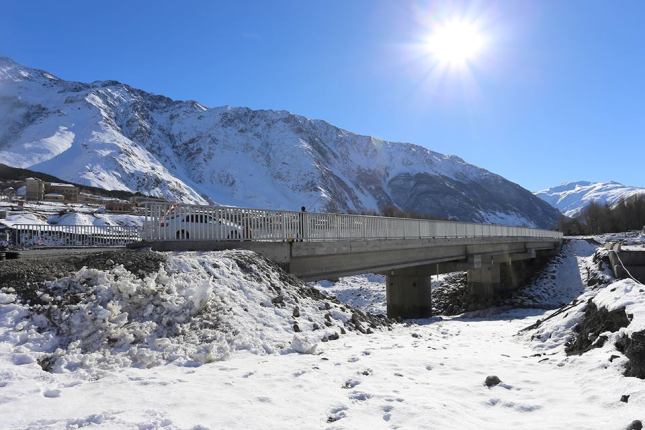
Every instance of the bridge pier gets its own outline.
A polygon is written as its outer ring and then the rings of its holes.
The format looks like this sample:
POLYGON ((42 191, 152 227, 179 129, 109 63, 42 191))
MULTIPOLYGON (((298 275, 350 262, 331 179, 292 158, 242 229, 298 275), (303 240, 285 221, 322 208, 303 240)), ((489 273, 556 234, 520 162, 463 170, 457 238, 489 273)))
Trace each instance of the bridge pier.
POLYGON ((493 262, 486 264, 482 264, 480 268, 469 269, 467 272, 467 277, 469 296, 472 300, 482 303, 492 302, 496 299, 520 287, 527 277, 526 271, 528 270, 524 261, 509 261, 502 263, 493 262))
POLYGON ((409 319, 414 318, 426 318, 432 316, 431 287, 431 266, 419 266, 389 271, 386 275, 386 287, 387 313, 388 317, 409 319))
POLYGON ((501 288, 501 275, 500 264, 481 264, 481 267, 467 270, 467 280, 469 293, 469 297, 475 301, 488 301, 495 297, 501 288))

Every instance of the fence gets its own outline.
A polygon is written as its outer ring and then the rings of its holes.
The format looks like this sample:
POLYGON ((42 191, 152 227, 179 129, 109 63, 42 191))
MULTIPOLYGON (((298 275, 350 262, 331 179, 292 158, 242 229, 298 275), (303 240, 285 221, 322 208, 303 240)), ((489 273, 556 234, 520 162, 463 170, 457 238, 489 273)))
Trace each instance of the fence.
POLYGON ((563 237, 562 232, 521 227, 510 227, 497 225, 414 219, 358 215, 267 210, 214 206, 201 206, 155 203, 148 203, 146 207, 146 214, 142 235, 144 240, 195 240, 308 241, 323 241, 349 239, 399 239, 432 238, 511 237, 529 237, 559 240, 563 237))
POLYGON ((11 233, 13 245, 18 248, 59 247, 117 247, 141 240, 141 233, 139 227, 105 226, 77 225, 51 225, 29 224, 12 225, 11 233))

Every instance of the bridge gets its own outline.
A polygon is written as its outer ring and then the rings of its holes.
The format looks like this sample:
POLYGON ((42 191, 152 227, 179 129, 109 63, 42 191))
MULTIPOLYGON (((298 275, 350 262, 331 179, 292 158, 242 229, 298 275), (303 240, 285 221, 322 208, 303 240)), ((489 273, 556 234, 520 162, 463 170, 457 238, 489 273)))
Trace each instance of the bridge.
POLYGON ((469 290, 475 300, 486 301, 518 287, 532 264, 558 251, 563 237, 561 232, 520 227, 432 220, 359 215, 268 210, 215 206, 202 206, 153 203, 147 205, 141 241, 134 246, 145 246, 160 251, 198 251, 240 249, 252 250, 269 258, 297 277, 307 281, 330 279, 368 272, 386 274, 387 313, 390 317, 421 318, 431 316, 431 275, 466 270, 469 290))

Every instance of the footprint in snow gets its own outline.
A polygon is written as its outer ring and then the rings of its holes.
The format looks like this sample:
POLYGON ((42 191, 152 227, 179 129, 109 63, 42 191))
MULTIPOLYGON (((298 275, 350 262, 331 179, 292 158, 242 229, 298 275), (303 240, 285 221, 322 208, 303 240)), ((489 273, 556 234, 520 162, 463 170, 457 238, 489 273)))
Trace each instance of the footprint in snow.
POLYGON ((351 363, 359 361, 359 358, 354 356, 352 357, 350 357, 347 361, 351 363))
POLYGON ((351 400, 361 401, 365 401, 371 398, 372 396, 371 394, 363 392, 358 391, 354 391, 348 395, 351 400))
POLYGON ((329 423, 337 421, 347 416, 346 412, 348 408, 344 405, 339 405, 330 409, 330 411, 326 421, 329 423))
POLYGON ((353 388, 360 384, 360 381, 355 379, 349 379, 347 380, 346 380, 342 387, 342 388, 347 389, 353 388))
POLYGON ((384 412, 383 416, 383 420, 388 421, 391 419, 392 411, 394 409, 393 406, 389 405, 386 405, 382 407, 383 412, 384 412))

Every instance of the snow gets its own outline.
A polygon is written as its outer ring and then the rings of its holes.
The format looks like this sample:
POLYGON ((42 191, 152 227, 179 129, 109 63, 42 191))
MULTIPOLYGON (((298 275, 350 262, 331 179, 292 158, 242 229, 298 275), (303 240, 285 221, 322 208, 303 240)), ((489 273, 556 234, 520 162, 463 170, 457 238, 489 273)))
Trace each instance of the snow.
POLYGON ((282 291, 278 273, 263 260, 253 261, 255 255, 249 252, 233 251, 214 253, 185 253, 171 255, 161 271, 142 278, 118 266, 109 271, 82 269, 72 276, 50 282, 37 294, 46 307, 41 311, 35 309, 33 318, 23 319, 31 311, 21 303, 11 304, 17 298, 4 294, 4 307, 0 313, 4 325, 21 326, 20 332, 8 331, 4 336, 17 344, 31 347, 35 358, 43 358, 46 352, 55 372, 82 370, 91 374, 118 367, 129 366, 147 368, 167 363, 193 366, 227 358, 232 351, 245 350, 258 354, 269 354, 288 350, 290 343, 295 350, 313 352, 322 338, 337 333, 352 316, 349 311, 336 305, 329 308, 328 324, 321 312, 319 300, 282 291), (70 295, 76 296, 78 303, 67 305, 60 299, 70 295), (302 334, 294 333, 293 325, 296 321, 302 334), (294 308, 298 308, 301 319, 293 318, 294 308), (279 296, 281 305, 274 304, 279 296))
POLYGON ((539 197, 559 210, 565 215, 571 217, 577 216, 589 203, 594 202, 601 204, 615 205, 619 200, 631 197, 637 195, 645 194, 645 188, 628 186, 613 181, 609 182, 598 182, 578 181, 565 184, 536 192, 535 195, 539 197))
MULTIPOLYGON (((513 305, 529 306, 549 309, 562 306, 570 302, 584 292, 589 271, 594 265, 593 256, 598 246, 584 239, 574 239, 566 242, 562 245, 562 251, 529 286, 511 299, 509 303, 513 305)), ((610 276, 611 272, 607 266, 604 272, 605 276, 610 276)))
POLYGON ((598 308, 602 307, 610 311, 617 309, 624 308, 626 313, 634 316, 628 327, 623 332, 630 333, 645 330, 645 299, 644 301, 645 285, 631 279, 624 279, 614 283, 609 287, 602 290, 592 299, 598 308))
POLYGON ((624 246, 629 246, 633 245, 636 246, 640 246, 645 245, 645 233, 641 231, 630 231, 628 232, 610 233, 592 236, 590 238, 599 243, 604 244, 611 242, 620 242, 624 246))
POLYGON ((365 274, 340 278, 337 282, 329 281, 321 281, 314 283, 310 283, 312 287, 335 297, 342 302, 366 312, 378 315, 383 315, 387 314, 386 305, 385 276, 376 274, 365 274))
POLYGON ((483 221, 485 223, 501 225, 514 226, 523 226, 535 228, 538 227, 534 221, 532 221, 525 216, 516 212, 507 213, 503 212, 493 212, 484 214, 483 221))
MULTIPOLYGON (((454 317, 436 317, 362 335, 349 333, 332 342, 318 343, 312 330, 297 336, 284 325, 292 310, 259 305, 274 296, 270 285, 281 285, 274 269, 243 271, 230 253, 191 253, 171 255, 169 272, 135 279, 116 268, 105 272, 83 269, 74 278, 50 284, 50 289, 68 282, 97 294, 97 301, 83 301, 78 309, 62 321, 77 321, 92 336, 109 336, 123 311, 137 313, 151 303, 163 303, 164 314, 177 323, 177 315, 188 315, 215 298, 233 308, 231 324, 239 329, 238 342, 213 342, 230 347, 224 361, 183 361, 211 341, 192 344, 189 339, 202 336, 199 326, 186 342, 153 344, 145 354, 134 354, 128 345, 105 347, 90 354, 77 370, 60 368, 61 372, 45 373, 37 363, 38 349, 60 345, 60 334, 29 328, 29 313, 8 294, 0 295, 0 365, 1 383, 0 422, 3 428, 48 429, 87 427, 196 429, 369 428, 593 429, 624 428, 634 419, 645 419, 645 381, 621 376, 625 360, 610 343, 579 356, 567 356, 562 349, 588 298, 611 309, 625 305, 634 318, 626 330, 640 329, 645 318, 642 293, 633 281, 617 281, 601 287, 584 289, 567 313, 533 309, 487 310, 454 317), (74 315, 89 306, 98 311, 96 317, 78 321, 74 315), (115 368, 105 363, 111 358, 126 356, 136 368, 123 361, 115 368), (484 385, 484 380, 493 374, 503 381, 490 389, 484 385), (537 330, 520 331, 540 319, 544 321, 537 330), (619 401, 624 394, 630 395, 628 403, 619 401), (161 291, 150 291, 153 282, 161 291), (113 316, 102 315, 101 307, 113 316)), ((583 286, 593 246, 586 241, 572 241, 555 267, 559 286, 569 279, 583 286)), ((376 275, 343 278, 337 283, 318 282, 317 288, 343 296, 343 291, 365 292, 372 285, 378 288, 372 299, 382 298, 382 278, 376 275)), ((321 313, 305 299, 300 311, 315 320, 321 313)), ((118 340, 142 328, 121 325, 118 340)), ((81 355, 73 352, 64 354, 69 365, 81 355)), ((579 290, 576 286, 557 300, 563 300, 579 290)), ((359 294, 346 296, 356 301, 359 294)))
POLYGON ((0 223, 10 226, 17 224, 39 224, 62 225, 83 225, 108 226, 141 227, 145 217, 141 215, 114 213, 104 213, 104 209, 94 205, 80 204, 70 204, 55 202, 26 202, 22 208, 11 202, 2 201, 0 205, 0 210, 7 210, 7 219, 0 219, 0 223))
POLYGON ((45 219, 37 214, 29 212, 24 212, 22 213, 9 213, 5 219, 0 219, 0 223, 10 227, 16 224, 32 224, 47 225, 46 219, 45 219))
POLYGON ((0 408, 5 425, 26 428, 68 428, 79 424, 99 423, 108 428, 267 428, 408 428, 431 429, 471 428, 576 429, 623 428, 634 419, 641 418, 645 400, 644 382, 620 377, 613 370, 593 369, 597 379, 590 379, 586 369, 573 365, 558 366, 559 361, 533 357, 534 351, 514 335, 522 327, 534 321, 535 315, 503 313, 491 318, 454 318, 414 327, 399 326, 395 330, 370 336, 350 336, 326 345, 319 355, 305 354, 271 355, 261 358, 248 353, 238 353, 228 361, 190 368, 171 365, 152 369, 126 368, 97 380, 78 379, 75 374, 43 374, 36 364, 10 365, 12 372, 5 373, 4 402, 0 408), (482 384, 487 375, 498 375, 503 383, 490 389, 482 384), (631 393, 629 404, 620 403, 620 395, 631 393), (46 397, 51 390, 61 390, 57 397, 46 397))

